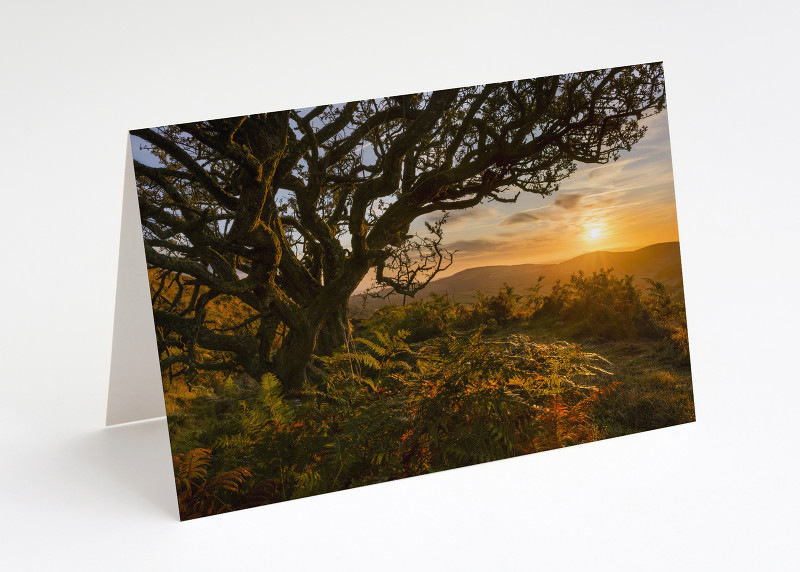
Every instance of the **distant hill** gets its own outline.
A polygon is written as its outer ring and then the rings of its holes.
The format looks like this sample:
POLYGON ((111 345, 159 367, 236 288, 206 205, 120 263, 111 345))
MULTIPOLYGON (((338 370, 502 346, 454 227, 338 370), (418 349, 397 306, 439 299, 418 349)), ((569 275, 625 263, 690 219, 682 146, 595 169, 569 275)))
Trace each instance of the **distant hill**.
MULTIPOLYGON (((537 283, 539 276, 544 276, 542 292, 548 293, 556 280, 567 281, 571 275, 581 270, 588 274, 604 268, 611 268, 616 276, 634 275, 637 286, 645 287, 647 278, 663 283, 671 291, 682 294, 683 287, 679 243, 670 242, 651 245, 634 251, 620 252, 601 251, 585 254, 557 264, 530 264, 476 267, 434 281, 416 295, 415 299, 423 299, 432 293, 447 294, 461 303, 474 301, 476 290, 489 294, 495 293, 506 283, 522 294, 525 289, 537 283)), ((362 296, 357 295, 350 298, 351 316, 355 318, 368 316, 376 309, 385 305, 402 303, 402 296, 394 294, 385 299, 368 298, 365 303, 362 296)))

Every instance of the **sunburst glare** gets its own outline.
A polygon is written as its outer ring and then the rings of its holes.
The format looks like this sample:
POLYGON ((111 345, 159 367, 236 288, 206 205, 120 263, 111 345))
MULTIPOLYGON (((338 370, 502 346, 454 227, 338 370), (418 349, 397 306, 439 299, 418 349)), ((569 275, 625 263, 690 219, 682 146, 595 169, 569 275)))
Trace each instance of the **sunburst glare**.
POLYGON ((607 235, 606 229, 605 225, 596 223, 588 226, 586 232, 587 240, 592 241, 596 241, 606 237, 607 235))

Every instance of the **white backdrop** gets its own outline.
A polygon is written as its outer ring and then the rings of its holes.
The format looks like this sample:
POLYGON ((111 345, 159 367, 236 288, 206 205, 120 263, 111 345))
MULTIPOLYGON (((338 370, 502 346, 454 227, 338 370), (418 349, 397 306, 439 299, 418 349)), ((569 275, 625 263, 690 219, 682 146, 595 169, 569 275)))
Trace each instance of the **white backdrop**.
POLYGON ((347 1, 319 2, 139 2, 8 3, 0 17, 0 165, 2 265, 0 339, 0 435, 0 567, 7 570, 153 570, 258 566, 269 569, 415 570, 419 569, 768 570, 795 568, 798 508, 797 370, 798 187, 797 6, 789 2, 521 2, 347 1), (664 60, 698 422, 680 427, 179 524, 164 420, 104 429, 126 134, 127 129, 658 60, 664 60))

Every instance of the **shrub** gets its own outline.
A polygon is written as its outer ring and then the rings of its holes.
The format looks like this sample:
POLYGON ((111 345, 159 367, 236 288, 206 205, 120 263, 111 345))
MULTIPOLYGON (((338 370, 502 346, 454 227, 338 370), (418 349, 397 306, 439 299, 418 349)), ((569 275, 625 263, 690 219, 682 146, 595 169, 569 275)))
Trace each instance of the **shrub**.
POLYGON ((469 332, 449 332, 421 343, 408 344, 402 331, 393 336, 377 331, 373 339, 357 338, 344 350, 322 360, 327 384, 321 389, 307 389, 301 402, 286 399, 275 376, 265 375, 259 389, 248 393, 230 386, 227 393, 196 399, 193 404, 197 433, 175 453, 176 475, 185 515, 198 516, 478 463, 599 439, 600 431, 591 419, 594 406, 615 384, 599 389, 587 381, 593 376, 605 377, 604 360, 570 343, 540 344, 518 334, 499 340, 487 340, 480 329, 469 332))
POLYGON ((515 318, 519 317, 519 310, 518 305, 522 297, 514 292, 514 288, 505 283, 496 295, 487 296, 480 291, 476 292, 477 300, 469 313, 468 320, 471 325, 476 325, 483 324, 491 320, 501 324, 505 324, 515 318))
POLYGON ((406 331, 408 342, 420 342, 442 334, 456 323, 462 321, 467 312, 461 305, 451 302, 448 296, 431 293, 427 299, 421 300, 402 306, 387 306, 379 309, 369 318, 362 322, 365 329, 375 331, 383 331, 391 335, 395 335, 400 331, 406 331))
POLYGON ((470 306, 452 302, 448 296, 431 293, 429 297, 403 306, 386 306, 379 309, 369 318, 361 322, 364 330, 381 331, 394 335, 401 330, 408 331, 407 341, 411 343, 424 341, 441 335, 450 330, 458 330, 473 329, 480 326, 487 326, 492 329, 518 319, 529 317, 541 306, 543 299, 539 293, 543 277, 540 277, 536 285, 527 289, 529 294, 523 295, 517 294, 512 287, 506 284, 494 295, 487 295, 480 291, 476 292, 477 301, 470 306))
POLYGON ((649 286, 647 290, 648 294, 646 305, 664 334, 669 352, 681 365, 689 365, 689 348, 685 306, 681 300, 676 300, 668 292, 665 286, 661 283, 648 279, 649 286))
POLYGON ((404 400, 406 422, 398 453, 403 460, 408 474, 482 462, 595 439, 598 434, 588 416, 569 418, 565 415, 560 434, 546 423, 555 397, 565 409, 573 411, 588 406, 596 397, 597 387, 578 381, 592 375, 609 373, 600 367, 604 360, 595 354, 583 352, 579 346, 562 342, 551 344, 535 343, 526 336, 514 335, 500 341, 486 341, 478 331, 470 334, 453 334, 433 340, 419 351, 424 358, 405 378, 407 396, 404 400))
POLYGON ((374 370, 377 380, 365 383, 356 376, 349 378, 361 388, 358 400, 351 400, 352 414, 341 427, 327 467, 320 475, 323 481, 334 473, 339 485, 352 486, 478 463, 596 439, 599 434, 588 413, 604 392, 591 385, 579 383, 579 378, 606 373, 600 366, 602 357, 582 351, 579 346, 567 343, 537 344, 525 336, 516 335, 500 341, 487 341, 479 330, 468 333, 452 333, 424 342, 414 353, 415 363, 386 372, 384 364, 374 370), (364 392, 368 386, 381 399, 365 399, 364 392))
POLYGON ((640 289, 633 285, 633 276, 615 277, 610 269, 603 269, 588 276, 581 271, 572 275, 569 282, 564 284, 559 281, 553 287, 551 294, 545 298, 541 313, 555 315, 570 325, 575 335, 584 336, 591 336, 603 339, 616 339, 641 336, 656 337, 661 333, 657 323, 643 301, 640 289))

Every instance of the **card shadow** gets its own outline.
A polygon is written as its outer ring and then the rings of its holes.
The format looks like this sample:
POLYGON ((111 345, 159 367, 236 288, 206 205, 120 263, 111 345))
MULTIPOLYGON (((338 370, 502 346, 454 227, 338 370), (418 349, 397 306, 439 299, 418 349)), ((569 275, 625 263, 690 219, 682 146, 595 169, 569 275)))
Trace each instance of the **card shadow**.
POLYGON ((175 521, 179 520, 177 502, 166 418, 160 418, 108 427, 86 434, 72 442, 71 453, 85 460, 87 468, 97 477, 106 481, 97 483, 110 489, 122 489, 146 502, 160 513, 175 521))

